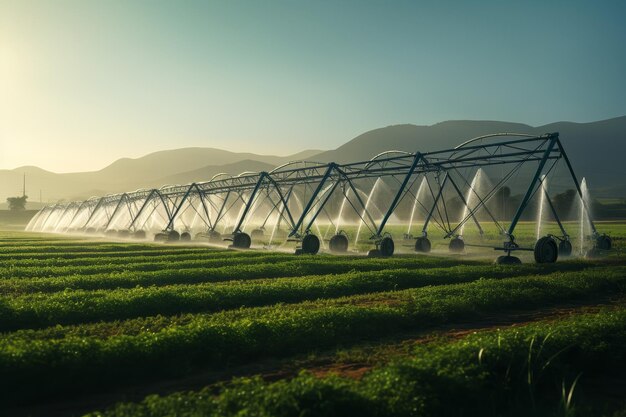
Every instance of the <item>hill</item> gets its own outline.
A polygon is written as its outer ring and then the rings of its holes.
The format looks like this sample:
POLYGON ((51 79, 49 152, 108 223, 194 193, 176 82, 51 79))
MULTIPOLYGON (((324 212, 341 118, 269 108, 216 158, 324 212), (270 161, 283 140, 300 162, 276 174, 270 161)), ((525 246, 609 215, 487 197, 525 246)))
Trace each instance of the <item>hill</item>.
POLYGON ((204 167, 231 164, 246 160, 259 162, 271 166, 279 165, 294 158, 308 157, 321 151, 306 151, 285 157, 269 155, 260 155, 249 153, 238 153, 212 148, 183 148, 171 150, 155 152, 136 159, 124 158, 118 160, 101 170, 91 173, 79 174, 83 176, 88 175, 98 180, 115 183, 128 183, 129 177, 138 182, 152 181, 158 178, 172 176, 188 171, 204 169, 204 167))
POLYGON ((231 175, 237 175, 246 171, 251 171, 256 172, 272 170, 277 165, 254 160, 247 159, 245 160, 223 165, 212 165, 197 169, 157 179, 147 183, 152 187, 159 187, 165 184, 182 184, 205 181, 220 173, 225 173, 231 175))

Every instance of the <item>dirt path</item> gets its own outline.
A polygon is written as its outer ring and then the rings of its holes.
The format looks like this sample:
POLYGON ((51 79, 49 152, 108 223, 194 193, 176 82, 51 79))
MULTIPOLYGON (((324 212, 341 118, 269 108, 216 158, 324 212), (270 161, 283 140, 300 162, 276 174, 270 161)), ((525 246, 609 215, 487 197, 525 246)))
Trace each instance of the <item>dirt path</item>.
POLYGON ((596 312, 602 308, 626 304, 626 298, 608 298, 600 300, 593 304, 577 303, 561 304, 530 311, 508 311, 469 322, 460 322, 434 327, 418 332, 398 334, 390 337, 355 344, 344 349, 286 358, 266 358, 250 364, 230 366, 218 371, 207 371, 179 378, 123 387, 117 390, 59 402, 28 406, 7 410, 7 415, 18 417, 61 417, 80 416, 90 411, 105 409, 119 402, 136 402, 151 394, 167 395, 173 392, 195 390, 229 381, 234 377, 248 377, 258 375, 269 382, 293 377, 304 369, 319 377, 334 374, 350 378, 359 379, 373 367, 383 364, 393 358, 411 354, 412 346, 446 338, 459 339, 473 332, 508 327, 520 326, 539 321, 549 321, 575 314, 596 312))

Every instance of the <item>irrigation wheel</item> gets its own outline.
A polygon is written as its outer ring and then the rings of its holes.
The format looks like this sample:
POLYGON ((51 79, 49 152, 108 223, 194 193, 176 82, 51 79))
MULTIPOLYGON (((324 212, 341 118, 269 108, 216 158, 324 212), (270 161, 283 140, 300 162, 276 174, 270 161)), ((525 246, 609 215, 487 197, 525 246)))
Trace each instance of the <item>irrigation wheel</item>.
POLYGON ((341 234, 337 234, 332 236, 329 242, 329 247, 332 252, 347 252, 349 243, 348 239, 345 235, 341 234))
POLYGON ((146 238, 146 232, 143 230, 138 230, 133 233, 133 238, 136 239, 140 239, 142 240, 146 238))
POLYGON ((166 233, 158 233, 154 235, 154 241, 157 242, 164 242, 168 240, 168 234, 166 233))
POLYGON ((200 232, 195 234, 194 239, 200 241, 216 242, 221 241, 221 235, 220 233, 213 230, 210 230, 206 232, 200 232))
POLYGON ((465 244, 463 239, 459 237, 454 237, 456 238, 451 239, 449 243, 449 251, 454 253, 458 253, 463 252, 465 244))
POLYGON ((418 237, 415 242, 415 245, 414 250, 417 252, 427 253, 431 251, 431 243, 428 238, 424 237, 418 237))
POLYGON ((380 241, 379 245, 379 249, 380 255, 384 257, 388 257, 392 256, 395 250, 395 246, 392 238, 390 237, 385 237, 380 241))
POLYGON ((117 233, 118 237, 121 238, 129 238, 130 236, 130 231, 128 230, 119 230, 117 233))
POLYGON ((250 248, 251 243, 251 239, 249 235, 243 232, 239 232, 234 234, 233 239, 233 246, 237 248, 240 248, 245 249, 250 248))
POLYGON ((520 259, 514 256, 508 255, 502 255, 497 258, 495 262, 496 264, 511 265, 516 264, 520 264, 522 263, 520 259))
POLYGON ((191 236, 189 232, 183 232, 180 236, 180 240, 183 241, 191 241, 191 236))
POLYGON ((302 253, 307 254, 314 255, 318 253, 320 247, 320 243, 319 239, 316 235, 312 234, 308 234, 303 237, 302 243, 302 253))
POLYGON ((167 240, 171 242, 179 241, 180 239, 180 235, 178 231, 172 230, 167 235, 167 240))
POLYGON ((220 233, 214 230, 210 230, 208 233, 208 234, 209 241, 221 241, 222 237, 220 233))
POLYGON ((612 246, 612 242, 609 236, 605 235, 602 235, 596 238, 596 247, 601 250, 610 250, 612 246))
POLYGON ((558 250, 559 256, 564 256, 566 257, 571 255, 572 253, 572 245, 570 241, 568 240, 563 240, 559 242, 558 250))
POLYGON ((559 252, 556 243, 553 238, 549 236, 546 236, 539 239, 536 243, 534 250, 534 258, 537 263, 553 263, 557 260, 559 252))

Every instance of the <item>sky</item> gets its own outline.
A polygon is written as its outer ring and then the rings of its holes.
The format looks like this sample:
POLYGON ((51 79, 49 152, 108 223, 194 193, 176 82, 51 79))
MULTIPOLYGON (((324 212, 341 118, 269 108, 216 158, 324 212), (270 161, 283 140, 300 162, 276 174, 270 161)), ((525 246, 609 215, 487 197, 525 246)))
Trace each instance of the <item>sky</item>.
POLYGON ((159 150, 195 146, 220 148, 234 151, 284 155, 307 149, 332 149, 369 130, 398 123, 432 124, 451 119, 499 120, 525 123, 536 126, 562 120, 585 122, 626 115, 626 1, 348 1, 264 1, 14 0, 0 0, 0 170, 32 165, 56 172, 97 170, 122 157, 136 157, 159 150))

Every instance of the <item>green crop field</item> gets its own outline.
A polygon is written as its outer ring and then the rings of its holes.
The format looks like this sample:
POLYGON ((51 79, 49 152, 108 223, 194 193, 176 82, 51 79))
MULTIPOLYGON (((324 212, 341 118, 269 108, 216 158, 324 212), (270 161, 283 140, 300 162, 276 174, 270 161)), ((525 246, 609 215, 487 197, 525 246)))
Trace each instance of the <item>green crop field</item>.
MULTIPOLYGON (((626 223, 608 222, 598 226, 612 236, 614 249, 603 258, 562 258, 555 264, 534 264, 526 253, 522 265, 494 265, 495 251, 470 247, 461 256, 447 256, 444 243, 436 241, 431 255, 414 254, 406 247, 392 258, 369 258, 355 254, 306 256, 256 249, 238 251, 198 244, 158 244, 6 231, 0 233, 0 416, 6 416, 422 416, 626 416, 626 223)), ((518 234, 530 242, 535 232, 532 225, 520 225, 518 234)), ((497 242, 498 237, 487 235, 487 242, 497 242)))

